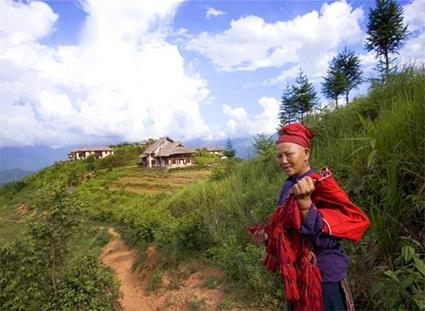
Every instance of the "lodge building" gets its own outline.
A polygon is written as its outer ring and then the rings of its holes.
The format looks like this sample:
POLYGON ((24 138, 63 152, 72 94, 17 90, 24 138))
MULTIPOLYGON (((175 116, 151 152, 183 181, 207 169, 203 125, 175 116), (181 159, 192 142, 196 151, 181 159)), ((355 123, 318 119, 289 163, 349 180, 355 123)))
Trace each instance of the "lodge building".
POLYGON ((176 167, 189 166, 194 164, 193 162, 194 150, 188 148, 181 143, 173 140, 169 137, 162 137, 149 146, 143 151, 139 157, 139 162, 141 166, 150 167, 176 167))

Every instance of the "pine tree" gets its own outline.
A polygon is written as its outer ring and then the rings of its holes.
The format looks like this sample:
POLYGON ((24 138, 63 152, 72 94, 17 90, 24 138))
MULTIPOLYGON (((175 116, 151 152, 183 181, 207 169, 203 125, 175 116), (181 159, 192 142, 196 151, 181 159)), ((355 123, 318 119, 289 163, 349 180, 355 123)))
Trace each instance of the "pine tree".
POLYGON ((338 99, 340 95, 345 94, 346 103, 348 104, 349 98, 349 93, 362 82, 361 76, 362 72, 360 68, 360 61, 358 56, 352 51, 344 47, 344 50, 334 57, 331 62, 322 86, 322 92, 326 98, 334 100, 337 108, 338 108, 338 99))
POLYGON ((338 98, 345 92, 347 88, 348 82, 346 75, 335 66, 335 58, 334 58, 327 72, 327 76, 324 78, 324 82, 322 84, 322 92, 326 98, 334 100, 336 108, 338 108, 338 98))
POLYGON ((280 124, 281 126, 295 121, 298 119, 297 113, 297 109, 296 104, 293 97, 293 87, 288 84, 282 94, 279 114, 280 124))
POLYGON ((395 0, 376 0, 376 8, 369 11, 367 30, 368 37, 366 39, 365 46, 368 51, 375 51, 376 56, 379 60, 379 68, 385 77, 395 68, 390 68, 390 64, 396 59, 390 59, 390 54, 397 54, 404 41, 409 35, 407 28, 403 21, 403 8, 397 4, 395 0))
POLYGON ((316 106, 318 106, 318 100, 317 93, 314 88, 312 84, 308 79, 306 75, 303 72, 300 68, 299 76, 296 78, 295 83, 292 87, 293 98, 296 108, 296 110, 300 117, 302 123, 306 114, 311 113, 316 106))
POLYGON ((226 144, 225 149, 223 154, 228 158, 232 158, 234 157, 236 152, 233 146, 232 142, 230 138, 228 138, 226 144))
POLYGON ((358 56, 354 52, 350 50, 345 47, 344 50, 337 55, 335 61, 335 65, 337 72, 341 72, 344 74, 346 81, 346 86, 344 92, 347 105, 349 101, 349 93, 354 89, 358 87, 362 82, 362 71, 360 68, 360 60, 358 56))
POLYGON ((253 146, 256 151, 264 161, 270 160, 275 157, 275 141, 272 136, 268 136, 264 134, 257 134, 257 135, 254 139, 254 141, 253 146))

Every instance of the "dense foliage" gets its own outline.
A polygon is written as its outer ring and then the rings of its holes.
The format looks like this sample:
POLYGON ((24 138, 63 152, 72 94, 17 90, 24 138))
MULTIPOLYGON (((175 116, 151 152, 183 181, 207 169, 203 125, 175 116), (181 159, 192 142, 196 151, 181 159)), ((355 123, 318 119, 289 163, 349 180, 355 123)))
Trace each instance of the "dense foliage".
POLYGON ((77 233, 77 229, 88 229, 81 220, 80 209, 83 202, 75 196, 68 194, 62 189, 53 187, 50 191, 43 191, 34 201, 34 207, 40 215, 29 218, 27 222, 28 229, 27 233, 15 241, 0 246, 0 306, 2 310, 85 310, 114 309, 118 296, 118 285, 113 275, 98 264, 99 250, 106 240, 102 236, 98 230, 87 230, 91 235, 95 235, 91 243, 87 245, 82 249, 84 256, 78 253, 84 246, 75 242, 84 237, 77 233))

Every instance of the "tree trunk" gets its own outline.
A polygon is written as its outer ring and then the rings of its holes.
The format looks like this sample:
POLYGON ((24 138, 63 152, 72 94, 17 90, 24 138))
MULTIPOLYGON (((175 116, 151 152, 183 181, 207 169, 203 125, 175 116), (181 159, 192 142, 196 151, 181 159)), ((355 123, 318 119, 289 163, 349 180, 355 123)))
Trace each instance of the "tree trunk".
POLYGON ((385 81, 388 76, 389 74, 389 60, 388 51, 386 51, 384 52, 385 62, 385 81))
POLYGON ((335 98, 335 104, 337 110, 338 108, 338 97, 335 98))
POLYGON ((348 106, 349 100, 349 94, 348 90, 345 94, 346 103, 348 106))

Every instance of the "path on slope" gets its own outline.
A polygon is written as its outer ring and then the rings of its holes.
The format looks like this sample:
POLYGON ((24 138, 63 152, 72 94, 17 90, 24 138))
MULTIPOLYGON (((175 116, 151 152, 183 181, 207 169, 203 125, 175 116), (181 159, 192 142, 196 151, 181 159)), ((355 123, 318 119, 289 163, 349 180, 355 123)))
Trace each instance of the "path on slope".
POLYGON ((215 310, 223 299, 223 293, 222 288, 218 287, 210 289, 203 286, 204 281, 207 276, 219 276, 221 272, 211 269, 196 271, 186 273, 187 278, 181 281, 178 286, 172 285, 171 276, 164 273, 161 282, 161 287, 155 292, 147 292, 149 281, 153 276, 158 258, 154 247, 148 247, 144 261, 136 272, 133 268, 133 264, 138 258, 137 252, 129 247, 122 239, 119 233, 113 228, 109 228, 109 232, 113 239, 105 246, 102 253, 101 260, 104 265, 110 267, 116 274, 120 282, 121 297, 119 301, 124 311, 179 310, 186 310, 191 303, 201 302, 210 310, 215 310))
POLYGON ((136 260, 137 256, 136 252, 128 247, 124 241, 121 238, 120 234, 112 228, 109 228, 109 232, 113 239, 107 244, 103 250, 102 257, 102 263, 107 266, 113 269, 119 278, 121 295, 120 302, 121 305, 124 310, 138 310, 143 311, 152 310, 147 303, 146 298, 140 285, 140 282, 132 269, 132 263, 136 260))

